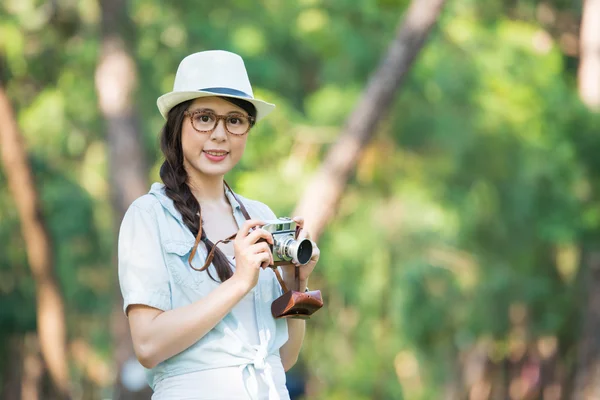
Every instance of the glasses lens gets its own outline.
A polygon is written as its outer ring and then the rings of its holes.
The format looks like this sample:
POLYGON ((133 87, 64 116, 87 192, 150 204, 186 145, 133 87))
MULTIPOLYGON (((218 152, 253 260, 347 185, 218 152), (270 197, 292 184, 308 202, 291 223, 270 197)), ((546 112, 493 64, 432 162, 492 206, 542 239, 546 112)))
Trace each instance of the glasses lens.
POLYGON ((250 123, 247 117, 239 115, 231 115, 233 116, 228 116, 226 122, 228 131, 233 134, 243 135, 249 130, 250 123))
POLYGON ((202 112, 200 113, 194 113, 192 121, 195 129, 202 131, 209 131, 215 128, 215 124, 216 118, 214 114, 209 112, 202 112))

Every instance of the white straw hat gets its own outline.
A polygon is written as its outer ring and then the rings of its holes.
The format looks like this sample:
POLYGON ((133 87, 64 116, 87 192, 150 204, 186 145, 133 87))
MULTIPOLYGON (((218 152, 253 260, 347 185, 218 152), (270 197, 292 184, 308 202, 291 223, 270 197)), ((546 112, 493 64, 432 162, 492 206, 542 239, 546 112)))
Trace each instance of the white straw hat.
POLYGON ((201 97, 216 96, 236 98, 248 101, 256 107, 257 112, 256 121, 262 119, 274 109, 275 105, 254 98, 252 89, 244 63, 240 56, 230 52, 219 50, 212 50, 191 54, 184 58, 179 65, 174 82, 173 91, 160 96, 157 100, 157 105, 162 116, 166 119, 169 111, 178 104, 185 101, 201 97))

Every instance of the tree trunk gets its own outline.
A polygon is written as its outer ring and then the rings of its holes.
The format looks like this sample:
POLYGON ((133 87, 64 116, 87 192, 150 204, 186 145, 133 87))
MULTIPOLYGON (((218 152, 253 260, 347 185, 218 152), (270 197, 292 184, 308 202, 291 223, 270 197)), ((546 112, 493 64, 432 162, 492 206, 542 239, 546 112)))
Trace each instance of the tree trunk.
MULTIPOLYGON (((102 46, 101 55, 97 66, 95 79, 100 108, 106 124, 106 134, 109 156, 109 169, 112 205, 115 215, 114 224, 116 232, 126 210, 135 199, 148 191, 147 166, 133 104, 133 100, 137 83, 137 75, 135 62, 128 50, 122 33, 128 26, 125 0, 104 0, 100 2, 102 17, 102 46)), ((149 391, 145 382, 131 381, 124 375, 129 375, 129 368, 142 368, 135 358, 127 321, 122 311, 122 299, 117 289, 112 318, 112 331, 115 348, 114 356, 118 373, 113 399, 146 399, 150 397, 149 391)), ((134 372, 130 376, 140 376, 134 372)), ((115 285, 118 286, 115 275, 115 285)))
POLYGON ((583 10, 580 37, 580 59, 578 75, 578 82, 580 97, 583 102, 593 111, 600 112, 600 0, 585 0, 583 6, 583 10))
MULTIPOLYGON (((598 336, 600 325, 600 252, 594 251, 589 253, 584 265, 583 293, 586 299, 583 314, 583 325, 578 345, 578 355, 573 396, 574 400, 583 400, 600 398, 600 340, 598 336)), ((600 112, 600 0, 584 0, 580 37, 581 51, 578 79, 579 93, 581 99, 591 111, 600 112)))
POLYGON ((393 101, 395 95, 438 17, 446 0, 413 0, 395 38, 378 68, 371 78, 363 95, 348 120, 341 136, 328 152, 322 165, 305 191, 293 214, 304 216, 306 221, 306 227, 314 239, 318 238, 329 221, 334 215, 347 182, 357 163, 365 146, 374 135, 379 121, 385 116, 393 101))
POLYGON ((583 315, 583 325, 578 346, 578 355, 573 397, 574 400, 590 400, 600 398, 600 340, 597 333, 600 332, 600 290, 596 289, 600 286, 600 252, 595 252, 590 252, 584 261, 586 270, 584 271, 583 288, 587 298, 583 315))
POLYGON ((4 358, 2 378, 2 389, 0 392, 0 398, 7 400, 17 400, 21 399, 21 386, 23 371, 24 347, 23 334, 11 334, 3 345, 6 347, 6 357, 4 358))
POLYGON ((46 398, 48 398, 41 393, 42 387, 42 380, 44 372, 43 365, 39 356, 39 343, 37 335, 30 333, 24 336, 23 368, 22 372, 21 393, 21 400, 36 400, 46 398))
POLYGON ((8 182, 9 190, 14 199, 21 223, 21 230, 25 241, 28 260, 36 286, 37 316, 37 328, 42 356, 59 397, 69 398, 69 377, 66 347, 66 330, 64 304, 61 292, 54 273, 54 262, 52 246, 43 219, 38 195, 22 138, 19 132, 13 110, 3 86, 0 85, 0 142, 2 162, 8 182))

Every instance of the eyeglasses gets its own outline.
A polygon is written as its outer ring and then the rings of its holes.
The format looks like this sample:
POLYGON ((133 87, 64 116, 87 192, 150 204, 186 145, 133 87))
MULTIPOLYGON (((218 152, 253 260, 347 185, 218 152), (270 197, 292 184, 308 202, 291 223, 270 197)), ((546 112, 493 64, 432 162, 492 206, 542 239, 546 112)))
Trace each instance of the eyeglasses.
POLYGON ((186 110, 183 115, 190 116, 193 128, 197 131, 203 133, 212 133, 220 120, 224 120, 224 124, 226 131, 230 134, 237 136, 242 136, 246 134, 255 123, 254 117, 241 114, 242 113, 233 113, 226 115, 220 115, 208 110, 198 110, 192 111, 186 110))

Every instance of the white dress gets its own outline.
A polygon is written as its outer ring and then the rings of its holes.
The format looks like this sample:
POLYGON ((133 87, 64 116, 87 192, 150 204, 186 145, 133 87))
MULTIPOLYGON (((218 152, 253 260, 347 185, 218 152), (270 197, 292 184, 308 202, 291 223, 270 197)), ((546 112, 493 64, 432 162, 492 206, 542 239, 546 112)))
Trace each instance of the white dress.
MULTIPOLYGON (((286 385, 286 378, 280 357, 272 355, 266 358, 266 362, 271 366, 271 376, 266 376, 266 369, 258 372, 255 380, 244 369, 237 367, 231 367, 217 368, 173 376, 165 379, 157 383, 152 400, 224 400, 251 399, 248 390, 248 386, 258 383, 258 392, 260 400, 269 398, 269 389, 266 382, 271 379, 274 383, 281 400, 290 400, 286 385)), ((235 314, 236 318, 244 325, 250 336, 250 344, 259 345, 259 338, 253 292, 249 292, 230 312, 235 314)), ((231 256, 227 256, 234 266, 236 262, 231 256)))

